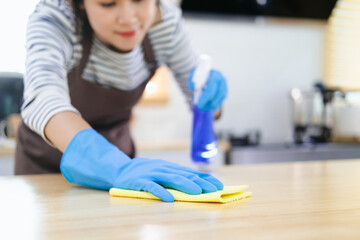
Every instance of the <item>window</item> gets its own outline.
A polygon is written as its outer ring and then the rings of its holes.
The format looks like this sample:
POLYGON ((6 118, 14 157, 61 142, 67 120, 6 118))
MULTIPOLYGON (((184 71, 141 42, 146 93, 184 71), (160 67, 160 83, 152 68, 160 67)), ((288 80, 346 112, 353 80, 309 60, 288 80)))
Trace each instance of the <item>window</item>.
POLYGON ((324 46, 324 78, 327 85, 331 87, 337 87, 343 90, 360 90, 360 1, 356 0, 339 0, 336 5, 329 19, 325 33, 324 46))

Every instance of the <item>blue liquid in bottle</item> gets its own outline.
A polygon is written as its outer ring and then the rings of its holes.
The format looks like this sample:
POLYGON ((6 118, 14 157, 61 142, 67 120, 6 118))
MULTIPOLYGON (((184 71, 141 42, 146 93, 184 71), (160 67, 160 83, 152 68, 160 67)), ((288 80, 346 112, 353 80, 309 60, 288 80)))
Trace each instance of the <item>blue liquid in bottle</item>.
POLYGON ((210 164, 218 153, 217 142, 213 127, 214 116, 213 111, 203 111, 199 110, 196 106, 193 106, 193 120, 192 139, 192 143, 191 154, 193 162, 198 165, 205 166, 210 164))

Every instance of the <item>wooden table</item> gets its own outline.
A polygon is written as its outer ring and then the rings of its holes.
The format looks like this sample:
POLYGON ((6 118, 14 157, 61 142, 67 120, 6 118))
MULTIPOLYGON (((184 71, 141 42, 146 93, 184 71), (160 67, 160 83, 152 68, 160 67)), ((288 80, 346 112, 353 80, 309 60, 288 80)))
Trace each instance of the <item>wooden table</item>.
POLYGON ((0 178, 1 199, 0 216, 1 226, 0 239, 139 239, 143 240, 158 239, 174 240, 207 239, 296 239, 360 239, 360 160, 305 162, 221 167, 214 172, 226 185, 248 184, 253 194, 251 198, 226 204, 186 203, 182 202, 166 203, 159 201, 110 197, 107 192, 74 186, 66 182, 61 175, 46 175, 7 177, 0 178))

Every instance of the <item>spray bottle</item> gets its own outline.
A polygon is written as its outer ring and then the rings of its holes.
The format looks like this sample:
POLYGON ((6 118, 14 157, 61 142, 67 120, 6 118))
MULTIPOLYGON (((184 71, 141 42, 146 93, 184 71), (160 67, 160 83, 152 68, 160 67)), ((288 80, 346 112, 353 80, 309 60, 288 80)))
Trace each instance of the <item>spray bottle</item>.
POLYGON ((193 75, 194 88, 193 107, 193 121, 192 138, 191 155, 193 162, 197 164, 201 167, 204 167, 211 163, 218 152, 217 142, 213 127, 214 117, 213 111, 203 111, 197 108, 197 104, 200 96, 205 86, 211 70, 211 57, 207 55, 201 55, 200 57, 198 66, 197 66, 193 75))

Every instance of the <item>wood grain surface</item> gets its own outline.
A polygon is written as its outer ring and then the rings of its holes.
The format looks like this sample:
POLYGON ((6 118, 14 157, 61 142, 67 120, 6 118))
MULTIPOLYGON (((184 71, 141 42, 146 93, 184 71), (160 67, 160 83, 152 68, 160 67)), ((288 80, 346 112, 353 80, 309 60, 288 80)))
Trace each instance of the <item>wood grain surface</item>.
POLYGON ((5 177, 0 178, 1 199, 0 212, 0 220, 1 226, 0 239, 139 239, 143 240, 162 239, 186 239, 296 239, 360 239, 360 160, 341 160, 337 161, 303 162, 220 167, 213 172, 227 185, 248 184, 253 194, 251 198, 226 204, 192 203, 181 202, 169 203, 153 200, 109 197, 108 192, 75 186, 69 183, 60 175, 44 175, 5 177))

